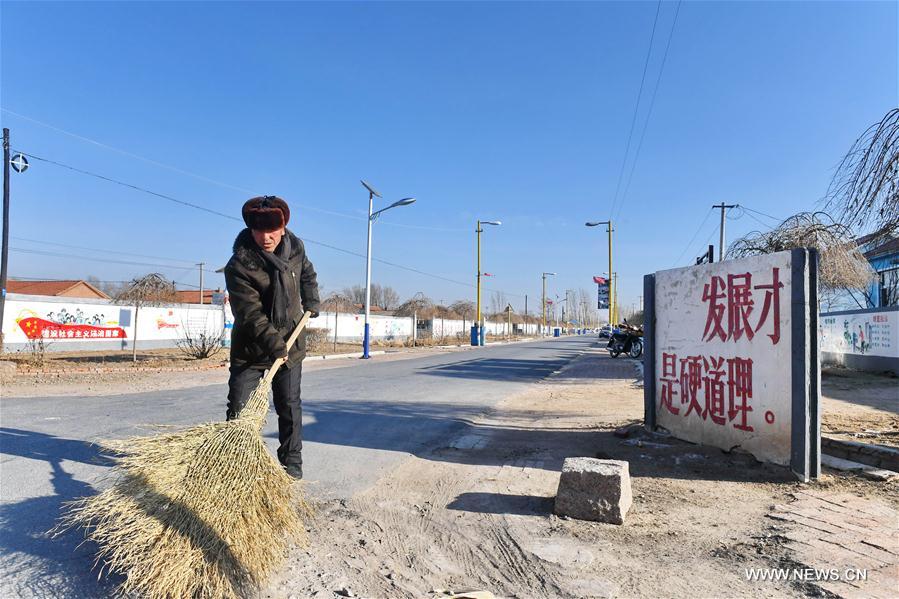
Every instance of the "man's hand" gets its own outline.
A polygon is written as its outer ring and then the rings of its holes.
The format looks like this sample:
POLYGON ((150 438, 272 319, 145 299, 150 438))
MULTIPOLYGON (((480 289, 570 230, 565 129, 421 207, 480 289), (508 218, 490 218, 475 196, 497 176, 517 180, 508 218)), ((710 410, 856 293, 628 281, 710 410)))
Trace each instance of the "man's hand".
POLYGON ((315 310, 311 310, 310 313, 310 318, 316 318, 320 315, 319 311, 315 310))

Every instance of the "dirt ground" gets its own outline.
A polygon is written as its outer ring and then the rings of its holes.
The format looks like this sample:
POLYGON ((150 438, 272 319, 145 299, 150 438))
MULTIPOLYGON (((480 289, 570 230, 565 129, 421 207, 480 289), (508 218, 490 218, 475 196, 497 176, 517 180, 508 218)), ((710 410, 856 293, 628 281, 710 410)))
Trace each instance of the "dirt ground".
POLYGON ((844 368, 827 368, 822 370, 822 434, 840 438, 899 447, 899 378, 883 375, 865 373, 844 368))
MULTIPOLYGON (((899 481, 877 483, 831 471, 812 484, 800 484, 786 469, 756 462, 751 456, 712 449, 639 432, 623 439, 612 434, 617 427, 642 420, 642 391, 633 362, 608 358, 602 350, 590 350, 558 373, 496 407, 489 417, 469 424, 464 434, 424 457, 410 457, 390 475, 348 501, 322 501, 308 527, 312 545, 293 550, 285 568, 266 589, 263 597, 432 597, 442 590, 485 589, 500 597, 760 597, 841 596, 841 586, 824 588, 805 582, 748 582, 745 567, 821 566, 814 551, 797 554, 787 542, 790 529, 772 515, 775 506, 791 503, 808 490, 869 502, 893 516, 899 505, 899 481), (562 461, 572 455, 628 460, 635 501, 623 526, 577 521, 551 513, 562 461)), ((859 595, 851 586, 845 596, 875 596, 886 583, 881 578, 859 595)), ((884 567, 896 570, 896 560, 884 567)))

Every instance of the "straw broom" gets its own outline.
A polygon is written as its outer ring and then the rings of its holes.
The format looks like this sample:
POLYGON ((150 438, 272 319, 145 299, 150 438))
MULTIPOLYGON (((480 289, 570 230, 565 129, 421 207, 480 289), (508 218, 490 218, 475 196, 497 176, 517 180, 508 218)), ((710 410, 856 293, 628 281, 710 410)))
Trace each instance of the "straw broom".
MULTIPOLYGON (((106 569, 126 576, 120 591, 153 599, 184 598, 241 598, 255 591, 284 558, 289 541, 306 542, 303 518, 311 514, 299 487, 267 449, 260 433, 266 416, 272 379, 285 360, 278 358, 264 376, 235 420, 204 424, 178 432, 104 443, 117 457, 114 484, 99 494, 71 502, 56 531, 85 527, 87 538, 99 544, 97 560, 106 569)), ((306 312, 286 343, 291 348, 312 314, 306 312)))

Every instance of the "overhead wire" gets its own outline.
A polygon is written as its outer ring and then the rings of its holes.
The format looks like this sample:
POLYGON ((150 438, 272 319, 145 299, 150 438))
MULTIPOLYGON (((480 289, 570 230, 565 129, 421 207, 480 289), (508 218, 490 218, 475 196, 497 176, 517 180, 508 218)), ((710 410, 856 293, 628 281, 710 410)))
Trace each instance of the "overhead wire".
POLYGON ((611 208, 609 214, 610 221, 615 211, 616 204, 618 200, 623 175, 626 168, 631 143, 640 103, 646 75, 651 56, 655 33, 662 1, 658 0, 657 7, 652 27, 650 42, 643 68, 640 85, 628 136, 626 146, 624 157, 618 178, 611 208))
POLYGON ((769 224, 764 222, 752 214, 751 212, 747 211, 745 214, 761 225, 765 231, 769 230, 773 228, 773 226, 769 224))
POLYGON ((771 219, 777 223, 783 222, 783 219, 779 218, 763 212, 753 209, 741 204, 740 206, 745 210, 754 213, 764 216, 771 219))
POLYGON ((202 260, 190 260, 178 259, 128 252, 124 252, 116 250, 87 247, 86 246, 74 245, 35 239, 16 236, 9 237, 14 240, 36 243, 43 245, 49 245, 68 248, 130 256, 175 262, 180 262, 194 264, 202 263, 202 260))
MULTIPOLYGON (((179 199, 169 195, 153 191, 140 186, 118 180, 107 176, 42 157, 17 148, 15 151, 39 161, 48 163, 88 176, 93 177, 184 206, 199 210, 234 221, 243 223, 243 220, 232 215, 179 199)), ((372 260, 390 266, 429 277, 470 287, 474 287, 476 285, 459 281, 382 259, 373 257, 372 260)), ((343 253, 365 258, 365 254, 360 253, 306 237, 301 237, 305 242, 324 247, 343 253)), ((522 297, 524 295, 505 292, 509 296, 522 297)), ((150 264, 143 265, 158 266, 150 264)))
POLYGON ((661 63, 659 69, 654 87, 650 99, 649 106, 635 154, 631 164, 631 168, 628 177, 614 220, 617 220, 620 213, 624 206, 630 187, 643 144, 653 110, 657 93, 664 70, 682 2, 682 0, 678 0, 661 63))
POLYGON ((689 249, 698 235, 705 225, 708 220, 714 209, 710 207, 704 218, 684 248, 678 256, 674 261, 675 267, 679 262, 683 256, 689 249))
POLYGON ((182 265, 165 264, 120 260, 90 256, 77 255, 73 254, 28 248, 12 247, 8 248, 14 252, 54 257, 78 259, 82 260, 136 266, 144 266, 160 268, 174 269, 179 271, 186 268, 182 265))
MULTIPOLYGON (((217 186, 238 191, 254 196, 265 195, 254 190, 224 182, 202 175, 131 152, 67 130, 6 108, 0 108, 4 112, 79 140, 161 168, 217 186)), ((298 202, 292 200, 292 203, 306 209, 325 214, 360 221, 365 221, 366 217, 326 209, 298 202)), ((433 227, 425 225, 418 225, 392 222, 387 219, 384 224, 397 227, 437 231, 456 232, 467 230, 460 228, 433 227)))

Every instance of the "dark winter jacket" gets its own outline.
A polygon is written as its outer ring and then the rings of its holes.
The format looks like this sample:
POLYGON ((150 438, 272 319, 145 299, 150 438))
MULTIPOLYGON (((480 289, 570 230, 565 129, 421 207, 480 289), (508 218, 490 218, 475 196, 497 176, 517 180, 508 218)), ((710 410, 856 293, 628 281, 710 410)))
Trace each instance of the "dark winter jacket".
MULTIPOLYGON (((286 341, 305 311, 318 312, 320 303, 316 274, 312 264, 306 256, 303 242, 287 229, 285 235, 290 236, 291 252, 288 259, 290 275, 287 279, 286 288, 292 299, 285 326, 279 329, 274 326, 270 319, 272 303, 272 291, 271 268, 259 254, 260 250, 249 229, 243 229, 236 238, 233 248, 233 255, 224 269, 225 278, 234 319, 231 346, 231 366, 248 366, 261 369, 270 367, 275 359, 287 353, 286 341)), ((305 334, 301 334, 296 344, 289 349, 288 365, 293 366, 302 360, 305 355, 305 334)))

